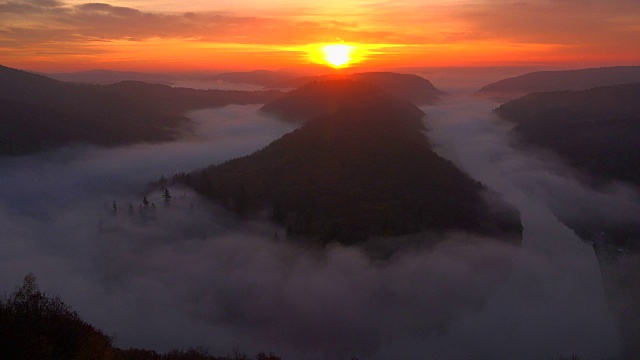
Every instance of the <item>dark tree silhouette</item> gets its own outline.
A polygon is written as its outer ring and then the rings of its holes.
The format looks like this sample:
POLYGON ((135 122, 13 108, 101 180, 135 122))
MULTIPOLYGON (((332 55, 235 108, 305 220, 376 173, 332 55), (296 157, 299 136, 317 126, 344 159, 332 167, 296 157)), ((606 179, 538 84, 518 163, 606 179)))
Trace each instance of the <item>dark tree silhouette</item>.
MULTIPOLYGON (((163 355, 152 350, 140 349, 120 349, 112 346, 112 339, 86 322, 58 297, 53 297, 40 290, 33 272, 25 276, 23 284, 10 295, 0 300, 0 359, 5 360, 161 360, 250 360, 250 358, 236 350, 232 356, 212 356, 205 348, 199 347, 182 350, 172 350, 163 355)), ((268 356, 261 352, 255 359, 262 360, 281 360, 270 352, 268 356)))
POLYGON ((165 188, 164 192, 162 196, 166 205, 170 205, 172 198, 173 198, 168 188, 165 188))
POLYGON ((273 353, 269 353, 268 355, 263 352, 262 352, 257 355, 256 356, 256 360, 281 360, 281 358, 277 356, 276 357, 273 353))
POLYGON ((23 285, 12 294, 0 302, 0 359, 50 359, 54 360, 81 359, 112 359, 113 355, 110 338, 81 319, 79 315, 65 304, 57 297, 52 297, 39 290, 34 274, 30 273, 25 276, 23 285))

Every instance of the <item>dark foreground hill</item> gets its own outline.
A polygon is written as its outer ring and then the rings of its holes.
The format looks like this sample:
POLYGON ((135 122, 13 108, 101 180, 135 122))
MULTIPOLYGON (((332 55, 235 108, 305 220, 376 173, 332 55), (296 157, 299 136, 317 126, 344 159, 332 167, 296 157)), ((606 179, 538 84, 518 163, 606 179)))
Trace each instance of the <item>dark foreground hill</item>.
MULTIPOLYGON (((428 231, 439 232, 458 230, 484 235, 499 236, 518 241, 522 235, 518 212, 497 200, 490 206, 483 195, 486 189, 433 151, 425 135, 422 123, 423 112, 407 101, 391 96, 368 84, 346 80, 336 80, 310 84, 286 96, 296 101, 277 101, 271 108, 285 114, 292 111, 285 107, 303 100, 298 95, 324 93, 320 99, 332 98, 336 94, 343 98, 329 112, 319 108, 318 116, 254 154, 186 174, 175 175, 172 182, 186 185, 244 217, 266 210, 273 221, 286 227, 288 235, 319 239, 325 242, 336 240, 346 244, 356 243, 375 235, 389 236, 428 231)), ((312 99, 305 99, 305 103, 312 103, 312 99)))
POLYGON ((388 72, 369 72, 365 73, 343 74, 335 74, 319 76, 301 77, 278 83, 272 86, 274 88, 296 88, 315 81, 342 80, 350 80, 368 83, 376 86, 389 93, 412 102, 417 105, 431 105, 437 102, 444 93, 436 88, 430 81, 419 76, 411 74, 403 74, 388 72))
MULTIPOLYGON (((10 295, 0 300, 0 359, 39 360, 68 360, 72 359, 85 360, 240 360, 251 360, 245 355, 237 353, 233 356, 213 356, 203 349, 175 350, 160 355, 156 351, 134 348, 125 350, 113 346, 113 339, 84 320, 58 297, 51 296, 38 288, 34 274, 29 274, 25 277, 23 285, 10 295)), ((254 359, 259 360, 280 360, 280 358, 272 354, 259 353, 254 359)))
POLYGON ((506 94, 515 96, 519 96, 535 92, 543 92, 567 90, 584 90, 597 87, 640 82, 640 66, 596 68, 564 71, 548 71, 534 72, 523 75, 502 80, 482 87, 479 94, 506 94))
POLYGON ((222 106, 233 103, 264 103, 281 95, 279 91, 259 92, 225 91, 205 91, 134 82, 123 82, 109 86, 66 83, 35 74, 0 66, 0 114, 3 128, 0 134, 0 155, 21 155, 79 143, 108 146, 134 143, 175 140, 191 122, 183 115, 186 111, 199 108, 222 106))

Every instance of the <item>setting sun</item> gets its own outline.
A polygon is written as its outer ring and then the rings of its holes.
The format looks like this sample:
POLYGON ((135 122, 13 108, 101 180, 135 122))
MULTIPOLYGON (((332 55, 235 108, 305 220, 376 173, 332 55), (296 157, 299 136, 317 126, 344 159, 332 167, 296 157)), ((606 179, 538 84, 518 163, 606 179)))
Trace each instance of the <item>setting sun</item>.
POLYGON ((305 45, 301 47, 291 47, 288 51, 299 51, 306 54, 311 63, 329 66, 333 68, 338 69, 354 66, 369 60, 373 57, 375 57, 383 54, 398 46, 394 44, 365 44, 350 42, 339 43, 318 43, 305 45))
POLYGON ((327 63, 334 67, 342 67, 347 66, 351 59, 351 54, 353 51, 353 47, 349 45, 343 44, 330 44, 332 45, 327 45, 322 48, 324 54, 324 58, 327 63))

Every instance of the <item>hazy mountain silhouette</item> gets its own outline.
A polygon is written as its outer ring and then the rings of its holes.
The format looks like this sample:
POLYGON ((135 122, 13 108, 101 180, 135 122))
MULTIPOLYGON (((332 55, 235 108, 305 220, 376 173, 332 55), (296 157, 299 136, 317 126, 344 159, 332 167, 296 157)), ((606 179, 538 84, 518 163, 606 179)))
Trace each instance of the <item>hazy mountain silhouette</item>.
POLYGON ((621 66, 617 67, 596 68, 562 71, 548 71, 534 72, 506 79, 486 85, 480 89, 479 94, 505 94, 514 96, 518 96, 534 92, 542 92, 568 90, 584 90, 597 87, 640 82, 640 66, 621 66))
POLYGON ((365 73, 343 74, 334 74, 319 76, 302 77, 279 83, 271 87, 276 88, 296 88, 314 81, 322 81, 348 79, 368 83, 377 86, 386 91, 394 95, 410 101, 417 105, 430 105, 436 103, 444 93, 436 88, 429 80, 413 74, 403 74, 388 72, 369 72, 365 73))
POLYGON ((214 74, 209 77, 213 80, 220 80, 232 83, 242 83, 266 86, 272 86, 288 81, 296 77, 293 73, 283 71, 253 70, 255 71, 239 72, 233 72, 214 74))
POLYGON ((170 85, 176 81, 185 80, 212 81, 212 83, 219 80, 231 83, 253 84, 263 86, 271 86, 281 82, 290 80, 296 77, 293 73, 282 71, 257 70, 242 72, 228 72, 215 74, 200 72, 176 73, 155 73, 105 70, 97 69, 97 70, 63 73, 47 73, 41 74, 50 78, 62 81, 107 85, 113 84, 124 81, 139 81, 149 83, 170 85))
POLYGON ((433 151, 425 135, 422 122, 423 112, 409 102, 387 94, 369 84, 347 80, 335 80, 309 84, 285 96, 287 100, 271 103, 268 107, 283 113, 298 113, 298 108, 293 111, 282 108, 302 101, 306 106, 317 100, 341 100, 332 103, 331 112, 325 112, 327 101, 321 101, 317 114, 299 129, 287 134, 254 154, 186 174, 175 175, 173 181, 191 187, 244 217, 267 209, 272 220, 287 227, 289 235, 314 238, 326 242, 335 240, 348 244, 359 242, 375 235, 388 236, 414 233, 425 230, 434 231, 462 230, 484 235, 504 236, 510 240, 521 239, 521 226, 517 211, 496 199, 494 204, 488 205, 483 194, 486 189, 433 151))
POLYGON ((399 118, 408 117, 419 117, 423 115, 422 111, 408 101, 395 97, 377 86, 361 83, 355 83, 351 80, 327 80, 332 81, 330 90, 326 81, 316 80, 290 92, 285 96, 267 103, 260 110, 273 114, 285 121, 302 123, 322 115, 330 115, 354 104, 367 104, 379 101, 386 104, 396 112, 399 118))
POLYGON ((170 85, 176 76, 170 74, 150 73, 127 71, 118 71, 97 69, 87 71, 63 73, 43 73, 42 75, 58 80, 68 82, 87 83, 92 84, 109 85, 124 81, 138 81, 157 84, 163 84, 170 85))
POLYGON ((104 145, 128 144, 145 141, 166 141, 176 139, 191 122, 183 114, 192 109, 221 106, 233 103, 263 103, 282 95, 279 91, 257 92, 197 90, 134 82, 126 82, 105 86, 61 82, 39 75, 0 66, 0 110, 3 114, 3 132, 0 136, 0 155, 19 155, 77 143, 104 145))

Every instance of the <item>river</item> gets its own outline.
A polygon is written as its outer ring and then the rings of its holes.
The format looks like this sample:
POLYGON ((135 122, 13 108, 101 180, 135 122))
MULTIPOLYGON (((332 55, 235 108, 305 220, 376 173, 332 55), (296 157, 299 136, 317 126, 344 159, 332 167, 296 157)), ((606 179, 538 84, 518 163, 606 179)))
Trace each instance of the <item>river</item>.
POLYGON ((581 241, 574 232, 558 221, 547 204, 564 191, 570 192, 579 186, 586 195, 591 192, 566 174, 560 161, 542 153, 535 153, 515 147, 509 126, 495 116, 491 111, 499 104, 464 94, 450 96, 439 106, 426 108, 428 137, 440 155, 452 161, 472 176, 500 194, 519 209, 524 229, 522 247, 516 260, 512 276, 501 290, 491 299, 483 310, 456 323, 447 334, 433 340, 434 356, 441 351, 448 353, 465 339, 472 339, 455 354, 463 358, 522 359, 551 358, 559 354, 565 355, 578 354, 584 359, 606 359, 618 353, 620 345, 614 319, 607 306, 599 266, 591 244, 581 241), (494 335, 474 342, 474 333, 489 331, 494 335))

